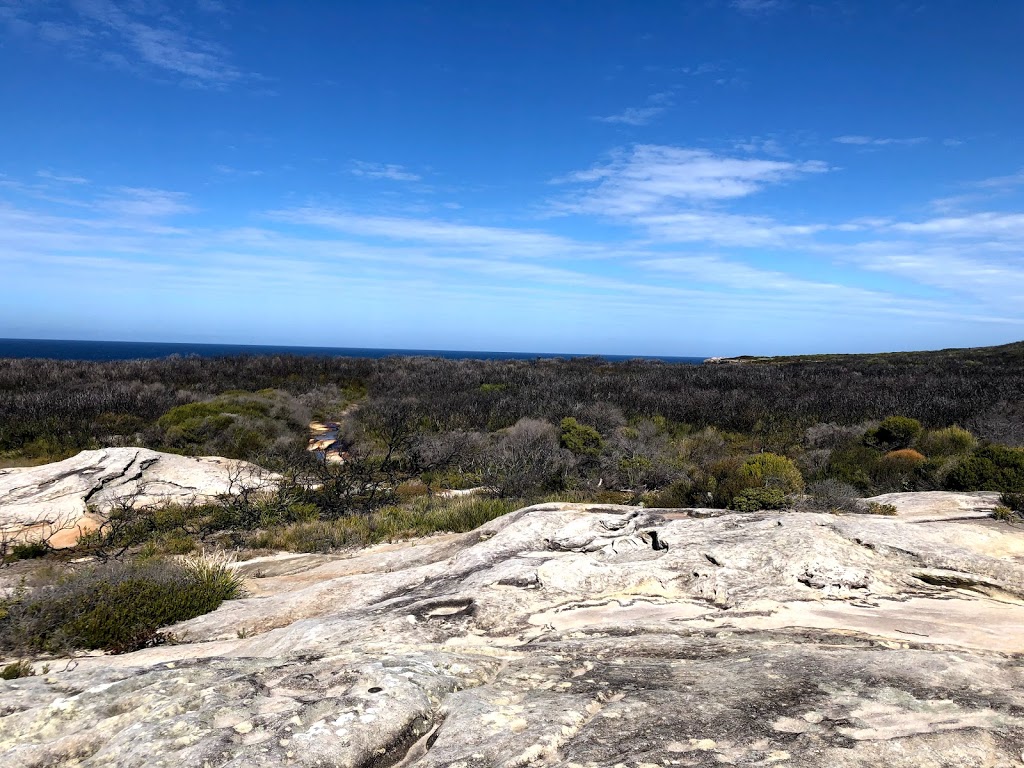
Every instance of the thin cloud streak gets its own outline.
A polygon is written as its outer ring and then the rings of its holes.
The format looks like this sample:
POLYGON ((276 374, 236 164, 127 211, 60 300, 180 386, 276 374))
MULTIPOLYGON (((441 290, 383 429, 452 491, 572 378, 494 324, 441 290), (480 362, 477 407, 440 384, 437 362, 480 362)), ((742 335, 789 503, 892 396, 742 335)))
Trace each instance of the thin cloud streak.
POLYGON ((834 138, 833 141, 840 144, 859 146, 911 146, 923 144, 930 140, 926 137, 898 138, 883 138, 860 135, 845 135, 834 138))
POLYGON ((633 107, 627 108, 621 113, 605 116, 593 117, 595 121, 611 124, 617 124, 633 126, 641 126, 649 124, 653 119, 665 111, 665 107, 657 106, 638 108, 633 107))
POLYGON ((411 172, 401 165, 395 164, 372 163, 355 160, 351 171, 352 175, 373 179, 384 179, 394 181, 417 182, 423 179, 421 175, 411 172))

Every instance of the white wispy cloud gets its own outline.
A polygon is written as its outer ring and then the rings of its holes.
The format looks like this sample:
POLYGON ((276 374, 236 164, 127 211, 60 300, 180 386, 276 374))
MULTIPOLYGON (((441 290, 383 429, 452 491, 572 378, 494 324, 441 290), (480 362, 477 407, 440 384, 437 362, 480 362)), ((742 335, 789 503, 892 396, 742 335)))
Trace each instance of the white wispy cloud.
POLYGON ((100 197, 94 204, 97 209, 123 217, 144 219, 165 218, 195 212, 196 208, 188 201, 188 197, 185 193, 149 188, 141 188, 121 187, 100 197))
POLYGON ((587 217, 606 215, 598 201, 617 201, 615 222, 628 228, 624 236, 593 242, 539 224, 488 226, 468 214, 387 216, 314 204, 239 215, 260 225, 198 224, 199 200, 179 192, 145 187, 96 188, 95 184, 67 185, 41 175, 28 181, 0 178, 0 270, 10 285, 36 285, 41 274, 60 274, 65 281, 92 281, 97 285, 151 278, 164 291, 208 291, 202 296, 285 291, 312 298, 333 291, 367 301, 402 296, 402 307, 466 306, 471 313, 485 304, 502 313, 513 303, 534 315, 569 306, 587 323, 628 312, 636 325, 713 317, 722 312, 792 328, 794 323, 835 323, 837 316, 875 322, 979 323, 1024 324, 1024 214, 986 212, 908 220, 881 216, 828 224, 804 221, 784 222, 754 212, 760 190, 827 170, 821 164, 723 155, 706 150, 644 146, 623 151, 607 162, 562 180, 575 188, 568 205, 587 217), (41 182, 75 197, 73 207, 45 206, 29 193, 41 182), (3 203, 3 194, 23 202, 3 203))
POLYGON ((634 126, 641 126, 649 124, 652 120, 666 111, 673 103, 674 93, 671 89, 654 93, 647 97, 647 107, 629 107, 619 113, 606 116, 598 116, 591 119, 608 124, 616 124, 634 126))
POLYGON ((383 179, 395 181, 414 182, 422 180, 422 175, 410 171, 401 165, 397 164, 374 163, 354 160, 351 174, 358 176, 373 179, 383 179))
POLYGON ((264 171, 258 169, 250 170, 239 169, 225 164, 216 164, 213 169, 218 173, 224 176, 243 177, 258 177, 264 175, 264 171))
POLYGON ((305 207, 273 211, 268 214, 270 218, 295 224, 303 224, 343 232, 353 236, 379 238, 387 240, 418 242, 431 246, 484 251, 495 256, 541 257, 546 256, 570 256, 587 252, 594 253, 600 250, 599 246, 586 245, 574 240, 542 232, 508 228, 484 226, 433 219, 362 215, 326 208, 305 207))
POLYGON ((786 156, 788 153, 782 145, 776 138, 754 136, 734 141, 733 146, 735 150, 751 154, 763 154, 778 157, 786 156))
POLYGON ((926 137, 896 138, 890 138, 874 137, 862 135, 843 135, 833 139, 834 142, 842 144, 858 146, 912 146, 922 144, 930 140, 926 137))
MULTIPOLYGON (((215 41, 193 29, 161 3, 149 3, 132 0, 71 0, 76 15, 55 17, 49 3, 8 2, 0 6, 0 20, 17 33, 34 35, 73 56, 92 58, 98 63, 132 72, 176 77, 180 83, 198 87, 222 88, 243 80, 247 75, 231 62, 229 52, 215 41)), ((219 2, 206 0, 209 11, 219 2)))
POLYGON ((665 111, 665 107, 659 106, 652 106, 639 108, 633 107, 627 108, 620 113, 611 115, 594 117, 595 121, 611 124, 620 124, 634 126, 641 126, 646 125, 659 115, 665 111))
POLYGON ((970 183, 970 186, 985 189, 1007 190, 1024 184, 1024 168, 1015 173, 1006 175, 991 177, 970 183))
POLYGON ((40 178, 58 183, 80 185, 90 183, 87 178, 80 176, 68 174, 61 174, 53 172, 49 170, 44 169, 37 171, 36 176, 40 178))
POLYGON ((799 162, 718 155, 708 150, 656 145, 636 145, 630 149, 617 151, 610 162, 557 179, 556 183, 578 184, 586 188, 572 200, 562 206, 571 212, 627 217, 663 212, 677 205, 729 200, 749 196, 769 185, 828 170, 828 165, 819 161, 799 162))
POLYGON ((838 259, 854 264, 860 269, 893 275, 910 282, 942 290, 948 297, 967 297, 978 306, 990 308, 994 313, 1021 320, 1021 313, 1013 308, 1024 304, 1024 258, 1016 248, 1008 252, 996 245, 979 242, 967 252, 960 245, 954 246, 926 241, 902 239, 893 241, 873 240, 841 246, 823 246, 820 251, 838 259))
POLYGON ((1024 241, 1024 213, 1008 212, 979 212, 967 215, 939 217, 916 222, 900 222, 892 224, 889 229, 894 232, 954 238, 966 238, 970 239, 989 238, 1004 240, 1024 241))
POLYGON ((825 224, 786 224, 767 216, 745 215, 692 209, 667 213, 653 213, 635 217, 634 223, 645 228, 651 237, 667 242, 678 243, 708 243, 716 245, 748 248, 755 247, 777 247, 789 244, 795 239, 802 239, 830 228, 825 224))
POLYGON ((844 297, 848 299, 862 300, 883 296, 880 292, 861 289, 840 284, 807 280, 781 271, 758 268, 735 259, 726 259, 716 255, 698 254, 641 260, 637 262, 641 267, 678 276, 683 276, 690 280, 715 284, 738 290, 760 292, 771 291, 795 294, 827 294, 835 298, 844 297))

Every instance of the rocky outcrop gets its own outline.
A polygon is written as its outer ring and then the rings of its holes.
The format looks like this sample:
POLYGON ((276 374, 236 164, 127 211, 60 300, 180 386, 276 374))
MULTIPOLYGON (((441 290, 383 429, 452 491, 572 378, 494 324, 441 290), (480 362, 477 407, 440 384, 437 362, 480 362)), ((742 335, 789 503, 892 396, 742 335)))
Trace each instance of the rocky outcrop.
POLYGON ((244 486, 273 488, 274 477, 255 466, 244 462, 216 457, 187 457, 140 448, 108 448, 82 452, 67 460, 36 467, 0 469, 0 531, 26 538, 49 537, 52 547, 72 546, 80 534, 95 527, 97 520, 91 511, 102 515, 119 504, 130 503, 137 506, 173 502, 206 501, 244 486))
POLYGON ((982 519, 930 522, 885 517, 766 513, 694 518, 684 511, 554 504, 518 510, 471 533, 377 547, 345 558, 289 556, 246 563, 252 596, 170 629, 177 642, 121 656, 84 658, 31 678, 0 683, 0 751, 6 764, 26 766, 498 766, 885 766, 889 768, 1020 765, 1024 748, 1024 536, 1018 528, 982 519))

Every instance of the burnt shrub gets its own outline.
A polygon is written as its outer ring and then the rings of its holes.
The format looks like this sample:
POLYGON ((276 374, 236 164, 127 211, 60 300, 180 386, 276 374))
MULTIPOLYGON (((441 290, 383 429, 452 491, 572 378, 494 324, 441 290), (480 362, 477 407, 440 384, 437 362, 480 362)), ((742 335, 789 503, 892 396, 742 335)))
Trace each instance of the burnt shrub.
POLYGON ((810 484, 807 489, 807 495, 801 504, 801 508, 811 511, 838 512, 858 512, 860 507, 858 502, 861 495, 856 488, 844 482, 830 478, 810 484))

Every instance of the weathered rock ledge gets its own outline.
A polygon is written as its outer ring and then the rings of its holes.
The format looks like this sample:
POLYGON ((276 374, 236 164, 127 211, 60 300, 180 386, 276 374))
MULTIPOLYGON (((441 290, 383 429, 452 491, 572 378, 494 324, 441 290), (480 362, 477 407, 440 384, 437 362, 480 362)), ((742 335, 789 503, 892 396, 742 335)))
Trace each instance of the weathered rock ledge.
POLYGON ((203 502, 245 486, 273 488, 274 476, 249 463, 220 457, 190 457, 159 452, 144 448, 127 447, 84 451, 66 460, 35 467, 0 469, 0 530, 27 536, 49 536, 51 545, 57 547, 72 546, 81 534, 94 528, 97 522, 90 513, 91 508, 102 515, 118 504, 128 502, 136 506, 151 504, 203 502))
MULTIPOLYGON (((279 574, 251 580, 253 596, 171 629, 181 642, 114 657, 81 658, 70 670, 0 683, 0 755, 5 766, 1020 766, 1024 752, 1024 536, 1020 529, 981 518, 920 522, 908 519, 767 512, 695 519, 682 512, 568 504, 543 505, 514 512, 471 533, 378 547, 349 557, 289 558, 279 574)), ((251 572, 277 573, 274 560, 242 566, 251 572)), ((899 507, 915 506, 908 499, 890 498, 899 507)))

